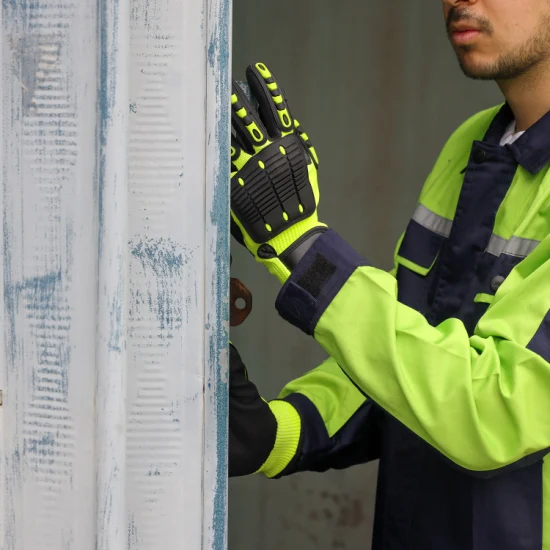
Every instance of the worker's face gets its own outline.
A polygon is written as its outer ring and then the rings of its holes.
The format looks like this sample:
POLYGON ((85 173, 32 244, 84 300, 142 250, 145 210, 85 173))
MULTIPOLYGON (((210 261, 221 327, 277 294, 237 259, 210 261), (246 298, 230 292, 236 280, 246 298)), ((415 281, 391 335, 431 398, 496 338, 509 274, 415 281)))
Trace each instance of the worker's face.
POLYGON ((444 13, 449 37, 465 74, 471 78, 493 80, 507 80, 516 78, 545 62, 550 62, 550 0, 443 0, 444 13))

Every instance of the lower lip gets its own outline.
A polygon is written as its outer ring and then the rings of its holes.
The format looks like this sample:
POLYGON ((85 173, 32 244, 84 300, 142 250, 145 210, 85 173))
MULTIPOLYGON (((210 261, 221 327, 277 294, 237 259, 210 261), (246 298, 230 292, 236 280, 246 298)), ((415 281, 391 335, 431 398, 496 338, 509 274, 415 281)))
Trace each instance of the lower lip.
POLYGON ((455 32, 452 34, 454 43, 458 45, 463 45, 471 42, 475 39, 481 34, 480 31, 474 30, 469 30, 467 31, 455 32))

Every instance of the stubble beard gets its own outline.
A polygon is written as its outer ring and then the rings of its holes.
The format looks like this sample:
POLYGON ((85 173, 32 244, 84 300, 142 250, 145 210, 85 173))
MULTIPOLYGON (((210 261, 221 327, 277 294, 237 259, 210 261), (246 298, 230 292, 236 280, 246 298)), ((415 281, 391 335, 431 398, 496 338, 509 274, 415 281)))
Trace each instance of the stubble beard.
POLYGON ((468 53, 474 46, 466 46, 461 48, 457 55, 461 69, 465 75, 469 78, 477 80, 491 80, 500 81, 516 79, 531 71, 535 67, 549 60, 550 58, 550 13, 542 22, 538 29, 530 39, 517 50, 503 54, 493 63, 482 66, 469 67, 464 61, 463 57, 460 52, 468 53))

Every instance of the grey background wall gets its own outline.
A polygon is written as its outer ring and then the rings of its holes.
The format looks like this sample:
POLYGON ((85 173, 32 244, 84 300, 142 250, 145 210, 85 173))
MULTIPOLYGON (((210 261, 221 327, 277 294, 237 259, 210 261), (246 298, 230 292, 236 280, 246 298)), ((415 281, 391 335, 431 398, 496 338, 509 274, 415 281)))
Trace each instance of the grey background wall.
MULTIPOLYGON (((502 101, 495 84, 468 81, 462 74, 446 38, 440 2, 397 0, 378 2, 363 0, 277 0, 234 0, 233 73, 235 79, 243 79, 246 65, 260 60, 269 64, 287 93, 293 111, 315 143, 320 159, 321 217, 361 252, 382 268, 390 268, 394 245, 412 213, 423 182, 448 135, 469 114, 502 101)), ((229 550, 331 550, 335 549, 368 550, 370 546, 376 484, 376 463, 338 472, 300 474, 275 482, 257 476, 230 481, 229 550)), ((231 333, 249 369, 250 375, 266 398, 274 398, 287 381, 316 366, 326 355, 314 341, 283 322, 272 307, 279 285, 236 244, 233 248, 233 274, 241 278, 254 293, 254 312, 244 325, 231 333)))

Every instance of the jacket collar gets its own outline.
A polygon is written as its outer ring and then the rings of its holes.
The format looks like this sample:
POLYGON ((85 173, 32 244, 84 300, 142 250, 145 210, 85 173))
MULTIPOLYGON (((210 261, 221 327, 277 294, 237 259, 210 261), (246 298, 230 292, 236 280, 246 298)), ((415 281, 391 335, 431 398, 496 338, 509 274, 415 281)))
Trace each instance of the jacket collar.
MULTIPOLYGON (((548 112, 513 143, 506 146, 512 153, 517 162, 530 173, 535 174, 539 172, 550 160, 550 112, 548 112)), ((514 118, 511 108, 505 103, 494 118, 486 133, 483 141, 494 145, 498 145, 507 127, 514 118)))

